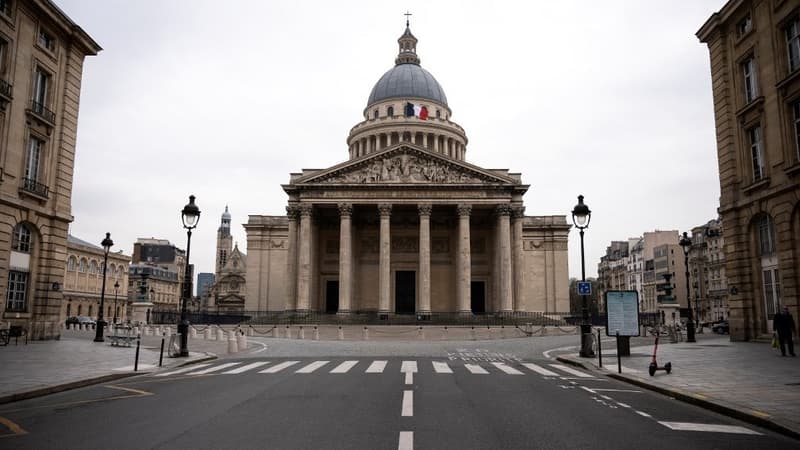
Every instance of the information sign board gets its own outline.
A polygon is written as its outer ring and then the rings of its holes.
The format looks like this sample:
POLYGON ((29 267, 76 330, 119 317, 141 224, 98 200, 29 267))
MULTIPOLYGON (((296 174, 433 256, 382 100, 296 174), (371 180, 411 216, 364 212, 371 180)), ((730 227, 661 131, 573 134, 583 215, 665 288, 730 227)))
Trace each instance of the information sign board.
POLYGON ((581 295, 591 295, 591 282, 581 281, 580 280, 577 284, 578 288, 578 294, 581 295))
POLYGON ((635 291, 607 291, 605 294, 606 326, 606 332, 607 336, 640 336, 639 315, 639 308, 638 293, 635 291))

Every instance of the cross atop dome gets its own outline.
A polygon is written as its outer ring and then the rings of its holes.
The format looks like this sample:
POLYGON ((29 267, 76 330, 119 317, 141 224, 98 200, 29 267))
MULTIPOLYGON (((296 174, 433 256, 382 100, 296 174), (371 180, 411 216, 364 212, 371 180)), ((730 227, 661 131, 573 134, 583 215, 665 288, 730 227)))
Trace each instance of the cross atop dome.
POLYGON ((406 28, 402 36, 398 39, 399 47, 399 53, 395 61, 396 65, 405 64, 413 64, 420 65, 420 60, 416 53, 416 45, 418 41, 413 35, 410 30, 410 26, 409 17, 412 13, 408 12, 405 14, 407 19, 406 22, 406 28))

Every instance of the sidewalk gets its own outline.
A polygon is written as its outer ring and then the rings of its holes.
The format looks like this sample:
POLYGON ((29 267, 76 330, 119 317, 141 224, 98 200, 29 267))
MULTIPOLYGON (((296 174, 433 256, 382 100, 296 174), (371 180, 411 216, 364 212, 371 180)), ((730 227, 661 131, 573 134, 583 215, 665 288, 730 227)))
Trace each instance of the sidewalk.
POLYGON ((672 372, 658 371, 651 377, 647 371, 652 358, 653 345, 631 348, 631 357, 622 357, 622 374, 618 374, 615 343, 603 341, 603 369, 598 367, 598 358, 582 358, 575 354, 559 355, 558 360, 590 369, 603 370, 608 376, 618 379, 761 426, 790 435, 796 438, 800 437, 800 357, 781 357, 780 351, 772 348, 769 344, 745 342, 731 342, 727 336, 697 334, 697 343, 665 344, 663 337, 658 346, 657 362, 661 367, 667 362, 672 362, 672 372))
MULTIPOLYGON (((8 346, 0 347, 0 404, 29 398, 149 372, 158 368, 161 338, 150 336, 142 337, 138 367, 138 372, 134 372, 135 343, 130 347, 111 346, 108 341, 101 343, 93 343, 94 330, 64 330, 59 341, 29 341, 26 346, 21 340, 18 346, 12 341, 8 346)), ((216 358, 216 354, 225 354, 227 343, 193 339, 189 341, 190 354, 189 358, 169 358, 166 348, 163 360, 163 367, 173 367, 197 362, 211 358, 216 358)))

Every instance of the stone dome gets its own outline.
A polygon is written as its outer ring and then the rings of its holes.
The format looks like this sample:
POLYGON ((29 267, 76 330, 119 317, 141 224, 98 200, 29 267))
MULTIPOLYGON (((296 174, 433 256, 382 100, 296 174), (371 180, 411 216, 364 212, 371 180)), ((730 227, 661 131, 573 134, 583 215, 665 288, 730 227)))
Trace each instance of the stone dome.
POLYGON ((397 65, 385 73, 378 81, 371 91, 368 102, 368 107, 375 103, 392 98, 407 98, 414 97, 431 100, 447 107, 447 98, 441 86, 431 73, 414 63, 406 63, 397 65))

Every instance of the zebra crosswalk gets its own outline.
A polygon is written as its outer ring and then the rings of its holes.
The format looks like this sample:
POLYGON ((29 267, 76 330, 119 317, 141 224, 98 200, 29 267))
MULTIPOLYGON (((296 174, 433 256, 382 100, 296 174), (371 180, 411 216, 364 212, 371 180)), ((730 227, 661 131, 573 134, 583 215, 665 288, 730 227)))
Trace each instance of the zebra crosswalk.
POLYGON ((237 362, 205 363, 157 373, 151 376, 157 377, 205 375, 235 375, 247 373, 272 374, 287 372, 298 374, 326 373, 331 374, 347 374, 351 373, 378 374, 395 372, 404 373, 419 373, 484 375, 497 374, 518 376, 523 375, 536 375, 555 378, 571 378, 592 379, 595 375, 559 364, 524 362, 515 363, 509 362, 488 362, 484 364, 473 363, 465 364, 439 360, 426 361, 406 360, 397 361, 379 360, 346 360, 342 361, 320 360, 301 361, 297 360, 283 360, 279 361, 263 360, 247 360, 237 362))

